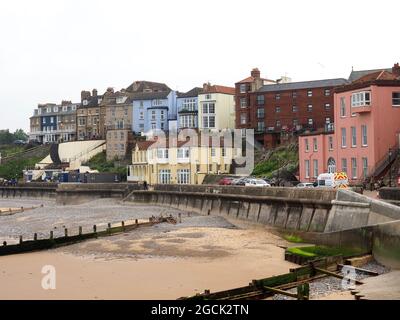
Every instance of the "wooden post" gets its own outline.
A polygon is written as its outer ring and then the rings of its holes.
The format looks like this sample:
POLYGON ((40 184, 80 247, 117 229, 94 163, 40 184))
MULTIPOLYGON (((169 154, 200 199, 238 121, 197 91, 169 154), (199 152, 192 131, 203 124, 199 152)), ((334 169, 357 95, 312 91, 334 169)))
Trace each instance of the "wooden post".
POLYGON ((97 227, 95 224, 93 227, 93 232, 96 233, 97 233, 97 227))
POLYGON ((111 223, 108 223, 108 233, 111 234, 111 223))
POLYGON ((34 233, 34 241, 37 241, 37 233, 34 233))
POLYGON ((53 231, 50 231, 50 240, 53 240, 54 236, 54 235, 53 231))
POLYGON ((136 225, 138 225, 138 219, 136 219, 135 222, 136 225))
POLYGON ((309 293, 310 289, 309 287, 309 283, 304 283, 297 286, 297 299, 300 300, 309 300, 309 293))
POLYGON ((21 207, 21 212, 24 212, 24 207, 21 207))
POLYGON ((65 231, 65 237, 68 237, 68 230, 66 227, 64 231, 65 231))
POLYGON ((122 230, 125 231, 125 222, 123 221, 121 222, 122 230))
POLYGON ((23 238, 21 235, 19 238, 19 244, 22 244, 23 242, 23 238))
POLYGON ((79 236, 82 236, 82 226, 79 226, 79 236))
POLYGON ((182 220, 181 213, 178 214, 179 218, 179 223, 182 223, 182 220))

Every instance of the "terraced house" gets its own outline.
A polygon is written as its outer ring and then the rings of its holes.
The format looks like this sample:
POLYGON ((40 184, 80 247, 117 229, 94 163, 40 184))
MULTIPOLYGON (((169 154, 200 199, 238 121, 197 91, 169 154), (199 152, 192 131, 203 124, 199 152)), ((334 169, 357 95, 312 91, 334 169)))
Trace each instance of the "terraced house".
POLYGON ((314 181, 320 173, 340 171, 346 172, 352 184, 375 181, 381 177, 396 158, 399 152, 400 116, 400 69, 399 64, 395 64, 392 69, 372 70, 357 72, 352 72, 351 78, 355 81, 335 89, 334 100, 335 111, 334 116, 334 131, 328 133, 323 131, 306 134, 299 137, 299 155, 300 177, 301 181, 314 181))
POLYGON ((41 143, 49 143, 73 141, 76 140, 76 111, 79 105, 78 103, 72 103, 69 101, 63 101, 59 105, 50 103, 44 104, 39 104, 37 109, 34 110, 34 114, 30 119, 30 129, 29 140, 33 141, 37 141, 41 143))
POLYGON ((173 145, 167 140, 154 140, 138 142, 132 153, 132 164, 128 169, 128 181, 135 182, 141 182, 145 181, 151 184, 201 184, 207 174, 229 174, 233 169, 233 159, 239 153, 231 146, 225 146, 223 141, 218 145, 213 145, 211 141, 207 144, 202 141, 181 141, 177 142, 173 145))
POLYGON ((292 137, 306 130, 314 131, 320 128, 329 128, 333 118, 333 89, 346 83, 347 79, 330 79, 311 81, 293 82, 287 77, 282 77, 275 81, 261 78, 259 70, 253 69, 250 77, 236 83, 236 127, 242 129, 254 129, 256 140, 267 148, 273 148, 287 141, 292 137))
POLYGON ((176 107, 177 92, 170 89, 166 91, 147 92, 135 93, 132 95, 133 105, 133 117, 135 121, 133 124, 133 131, 137 134, 150 134, 158 130, 167 131, 177 129, 177 105, 176 107))
POLYGON ((202 130, 219 131, 225 129, 235 129, 235 88, 218 85, 212 85, 209 83, 204 83, 202 92, 198 96, 198 115, 199 129, 202 130))
POLYGON ((104 106, 101 106, 103 96, 98 94, 97 90, 93 89, 92 93, 89 91, 81 91, 81 103, 77 110, 77 140, 90 140, 105 139, 105 110, 104 106))
POLYGON ((182 129, 187 128, 194 129, 198 128, 198 97, 202 92, 204 88, 196 87, 185 93, 178 93, 177 96, 178 121, 178 129, 182 129))

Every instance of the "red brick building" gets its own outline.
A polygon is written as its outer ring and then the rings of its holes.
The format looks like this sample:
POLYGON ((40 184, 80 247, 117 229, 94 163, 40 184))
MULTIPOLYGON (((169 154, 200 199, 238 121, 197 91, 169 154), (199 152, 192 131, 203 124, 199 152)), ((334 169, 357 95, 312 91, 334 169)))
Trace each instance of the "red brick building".
POLYGON ((235 96, 236 104, 236 127, 242 129, 255 129, 255 139, 267 148, 273 148, 294 136, 307 130, 311 131, 323 128, 330 130, 331 126, 328 124, 333 123, 333 89, 346 83, 347 79, 333 79, 299 82, 289 82, 291 79, 285 78, 275 81, 261 78, 258 69, 253 69, 250 77, 238 82, 235 86, 236 92, 235 96))

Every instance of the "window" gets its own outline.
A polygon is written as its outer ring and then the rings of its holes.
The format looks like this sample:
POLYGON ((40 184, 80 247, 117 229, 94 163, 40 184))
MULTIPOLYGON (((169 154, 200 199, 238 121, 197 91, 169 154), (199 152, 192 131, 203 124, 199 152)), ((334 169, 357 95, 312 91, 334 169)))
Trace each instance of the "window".
POLYGON ((293 119, 293 126, 295 126, 295 127, 299 125, 299 120, 297 119, 293 119))
POLYGON ((345 117, 346 115, 346 110, 345 97, 341 97, 340 100, 340 115, 341 117, 345 117))
POLYGON ((278 120, 276 122, 276 127, 281 127, 281 122, 282 121, 278 120))
POLYGON ((312 90, 308 90, 307 93, 307 94, 308 97, 312 97, 313 95, 313 94, 312 90))
POLYGON ((347 147, 346 140, 347 142, 346 133, 346 128, 341 128, 341 146, 342 148, 346 148, 347 147))
POLYGON ((264 108, 258 108, 257 111, 257 118, 261 119, 259 118, 263 119, 265 115, 264 108))
POLYGON ((257 124, 257 131, 260 132, 264 132, 265 126, 264 122, 263 121, 259 121, 257 124))
POLYGON ((280 93, 277 93, 275 96, 276 101, 277 100, 280 100, 281 96, 280 93))
POLYGON ((364 157, 362 158, 363 168, 363 177, 366 178, 368 174, 368 158, 364 157))
POLYGON ((305 151, 308 152, 309 152, 309 143, 308 139, 305 139, 305 151))
POLYGON ((120 140, 124 140, 125 136, 124 132, 120 132, 120 140))
POLYGON ((240 87, 240 93, 246 93, 247 91, 247 85, 245 84, 241 84, 240 87))
POLYGON ((308 178, 310 177, 310 160, 305 160, 305 177, 308 178))
POLYGON ((310 112, 314 111, 313 110, 313 107, 310 103, 307 107, 307 111, 310 112))
POLYGON ((312 118, 309 118, 308 120, 308 124, 309 126, 313 126, 314 122, 312 118))
POLYGON ((156 112, 157 111, 153 110, 151 112, 151 120, 156 120, 156 112))
POLYGON ((144 120, 144 113, 145 112, 141 111, 139 113, 139 120, 144 120))
POLYGON ((356 132, 356 127, 351 127, 351 135, 352 147, 356 147, 357 143, 356 132))
POLYGON ((331 105, 329 103, 325 103, 325 111, 327 111, 331 110, 331 105))
POLYGON ((163 110, 161 110, 160 114, 160 118, 162 121, 165 120, 165 111, 163 110))
POLYGON ((297 92, 295 91, 292 92, 292 97, 295 98, 297 98, 297 92))
POLYGON ((139 129, 142 133, 144 130, 144 124, 142 123, 140 124, 139 125, 139 129))
POLYGON ((362 144, 362 146, 367 146, 368 144, 367 131, 367 127, 366 125, 362 125, 361 128, 362 144))
POLYGON ((330 117, 326 117, 325 119, 325 123, 328 124, 332 123, 331 122, 331 118, 330 117))
POLYGON ((298 112, 298 107, 296 106, 292 106, 292 112, 298 112))
POLYGON ((313 160, 314 177, 315 178, 317 178, 319 173, 318 166, 318 160, 313 160))
POLYGON ((400 107, 400 92, 393 92, 392 95, 392 106, 396 107, 400 107))
POLYGON ((263 106, 265 104, 265 100, 264 95, 258 95, 257 98, 257 105, 259 106, 263 106))
POLYGON ((58 112, 59 108, 58 110, 58 106, 55 106, 53 109, 53 110, 55 113, 58 112))
POLYGON ((329 89, 325 89, 324 92, 325 96, 330 96, 331 94, 331 90, 329 89))
POLYGON ((357 159, 355 158, 351 158, 352 168, 352 178, 355 179, 357 178, 357 159))
POLYGON ((215 103, 204 103, 203 106, 203 113, 206 114, 214 114, 215 112, 215 103))
POLYGON ((240 104, 241 108, 246 108, 247 106, 247 99, 245 98, 240 98, 240 104))
POLYGON ((211 157, 216 157, 216 149, 215 148, 211 148, 211 157))
POLYGON ((333 137, 331 136, 329 136, 328 139, 329 150, 332 151, 334 149, 333 142, 333 137))
POLYGON ((178 148, 177 153, 177 158, 182 159, 188 159, 190 156, 190 149, 188 148, 178 148))
POLYGON ((225 157, 226 155, 226 148, 222 148, 222 157, 225 157))
POLYGON ((159 170, 159 183, 162 184, 170 184, 171 178, 171 172, 168 168, 168 170, 164 169, 165 170, 159 170))
POLYGON ((54 121, 54 117, 51 117, 50 120, 50 121, 53 125, 54 121))
POLYGON ((276 105, 275 110, 276 113, 280 113, 281 111, 281 107, 277 106, 276 105))
POLYGON ((178 184, 190 184, 190 170, 188 169, 180 169, 177 171, 178 179, 178 184))
POLYGON ((371 104, 370 93, 371 92, 360 92, 356 93, 353 93, 352 96, 352 107, 368 106, 371 104))
POLYGON ((348 171, 347 166, 347 160, 346 158, 342 158, 342 171, 346 173, 346 175, 348 171))
POLYGON ((240 122, 242 125, 247 124, 247 115, 242 113, 240 116, 240 122))
POLYGON ((212 99, 212 95, 210 94, 206 94, 205 99, 207 100, 211 100, 212 99))
POLYGON ((317 138, 313 138, 313 149, 316 153, 318 150, 318 143, 317 138))
POLYGON ((157 158, 160 159, 168 159, 169 157, 169 150, 167 149, 157 149, 157 158))

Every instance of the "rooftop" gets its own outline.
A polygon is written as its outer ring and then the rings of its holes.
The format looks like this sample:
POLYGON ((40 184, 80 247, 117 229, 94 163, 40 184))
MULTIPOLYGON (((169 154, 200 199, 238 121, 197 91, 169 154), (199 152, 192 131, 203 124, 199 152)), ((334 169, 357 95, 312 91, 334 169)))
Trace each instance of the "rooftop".
POLYGON ((337 78, 335 79, 329 79, 309 81, 287 83, 277 84, 266 85, 260 88, 257 92, 268 92, 285 91, 290 90, 311 89, 316 88, 333 87, 340 86, 349 82, 343 78, 337 78))

